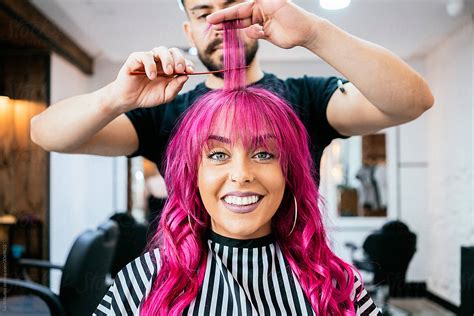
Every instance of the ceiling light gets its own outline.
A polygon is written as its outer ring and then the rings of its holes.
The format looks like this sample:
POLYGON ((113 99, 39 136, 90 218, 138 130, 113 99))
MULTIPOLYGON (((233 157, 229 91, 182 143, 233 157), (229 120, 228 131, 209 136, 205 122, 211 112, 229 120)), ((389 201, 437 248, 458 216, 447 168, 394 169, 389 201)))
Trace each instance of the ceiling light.
POLYGON ((448 0, 446 4, 446 9, 449 15, 453 17, 457 16, 463 11, 464 7, 464 0, 448 0))
POLYGON ((330 10, 337 10, 345 8, 349 6, 350 4, 350 0, 320 0, 320 6, 325 9, 330 10))

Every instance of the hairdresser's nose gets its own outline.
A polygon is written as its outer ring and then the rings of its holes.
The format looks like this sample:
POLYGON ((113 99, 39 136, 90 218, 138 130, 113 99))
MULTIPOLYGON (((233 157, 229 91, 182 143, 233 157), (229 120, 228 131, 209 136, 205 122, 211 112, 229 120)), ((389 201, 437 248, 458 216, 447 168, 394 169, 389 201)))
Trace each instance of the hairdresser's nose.
POLYGON ((232 160, 231 168, 230 173, 230 178, 231 182, 238 182, 239 184, 252 183, 255 179, 254 173, 253 173, 250 159, 244 155, 235 155, 232 160))

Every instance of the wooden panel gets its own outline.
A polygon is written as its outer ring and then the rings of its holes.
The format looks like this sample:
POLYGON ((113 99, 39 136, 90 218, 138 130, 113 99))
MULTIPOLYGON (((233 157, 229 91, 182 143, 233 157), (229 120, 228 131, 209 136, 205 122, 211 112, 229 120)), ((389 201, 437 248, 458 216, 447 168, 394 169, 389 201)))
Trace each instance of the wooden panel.
POLYGON ((62 56, 87 74, 92 74, 93 70, 93 59, 53 23, 46 18, 42 13, 26 0, 0 0, 0 44, 6 42, 16 47, 45 48, 53 51, 62 56))
POLYGON ((374 163, 381 162, 386 162, 386 149, 385 134, 374 134, 362 136, 362 160, 365 164, 370 165, 374 163))
MULTIPOLYGON (((48 247, 49 241, 48 213, 49 195, 49 154, 30 140, 30 121, 33 116, 44 110, 49 102, 49 78, 50 58, 49 54, 35 51, 22 50, 22 54, 7 55, 2 51, 0 62, 0 95, 6 95, 10 98, 0 98, 0 215, 8 213, 21 220, 15 227, 13 238, 10 243, 20 244, 26 249, 24 256, 44 259, 48 259, 49 255, 48 247)), ((36 282, 45 280, 44 275, 36 274, 36 282)))

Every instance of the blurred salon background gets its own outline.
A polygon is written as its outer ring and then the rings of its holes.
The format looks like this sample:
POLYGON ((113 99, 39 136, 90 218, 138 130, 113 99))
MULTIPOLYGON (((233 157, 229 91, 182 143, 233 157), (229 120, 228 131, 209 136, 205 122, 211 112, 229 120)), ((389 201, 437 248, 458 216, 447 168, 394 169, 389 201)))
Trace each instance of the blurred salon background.
MULTIPOLYGON (((79 311, 99 297, 115 275, 126 263, 140 254, 166 198, 166 186, 154 163, 141 158, 132 159, 49 153, 30 141, 29 120, 49 105, 71 96, 93 91, 112 81, 129 54, 134 51, 146 51, 156 46, 178 47, 203 70, 193 47, 189 47, 180 26, 186 17, 173 0, 0 0, 0 239, 3 257, 0 277, 22 281, 8 295, 8 315, 25 315, 36 309, 35 315, 55 315, 55 306, 73 306, 79 311), (70 300, 78 295, 84 297, 84 301, 70 300)), ((470 315, 474 314, 473 111, 473 0, 360 0, 344 1, 346 6, 336 10, 323 8, 326 1, 310 0, 293 0, 296 4, 330 21, 354 35, 384 46, 402 58, 428 81, 436 101, 434 106, 417 120, 373 134, 332 141, 322 157, 320 191, 325 200, 326 220, 332 247, 337 254, 355 265, 362 271, 367 286, 386 315, 470 315)), ((264 71, 283 77, 342 75, 302 47, 284 51, 261 40, 258 55, 264 71)), ((195 75, 185 84, 184 92, 191 89, 204 78, 195 75)))

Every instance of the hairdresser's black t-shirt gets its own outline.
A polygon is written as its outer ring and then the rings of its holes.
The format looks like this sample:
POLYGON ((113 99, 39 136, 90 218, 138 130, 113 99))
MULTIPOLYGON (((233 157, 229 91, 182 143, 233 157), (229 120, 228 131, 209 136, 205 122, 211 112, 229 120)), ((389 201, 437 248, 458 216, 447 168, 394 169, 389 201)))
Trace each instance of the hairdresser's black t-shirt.
MULTIPOLYGON (((265 73, 263 78, 253 84, 261 86, 278 94, 287 100, 293 108, 306 127, 312 141, 311 151, 315 164, 319 183, 319 172, 320 160, 324 149, 334 138, 347 138, 336 131, 328 122, 326 112, 329 99, 337 88, 337 77, 312 77, 306 76, 299 78, 290 78, 283 81, 272 74, 265 73)), ((136 129, 139 141, 139 149, 129 157, 142 156, 156 163, 159 169, 163 172, 161 164, 170 135, 182 113, 193 104, 196 99, 211 90, 203 83, 199 83, 194 90, 179 95, 171 102, 150 108, 139 108, 125 113, 136 129)), ((341 79, 344 84, 349 81, 341 79)))

